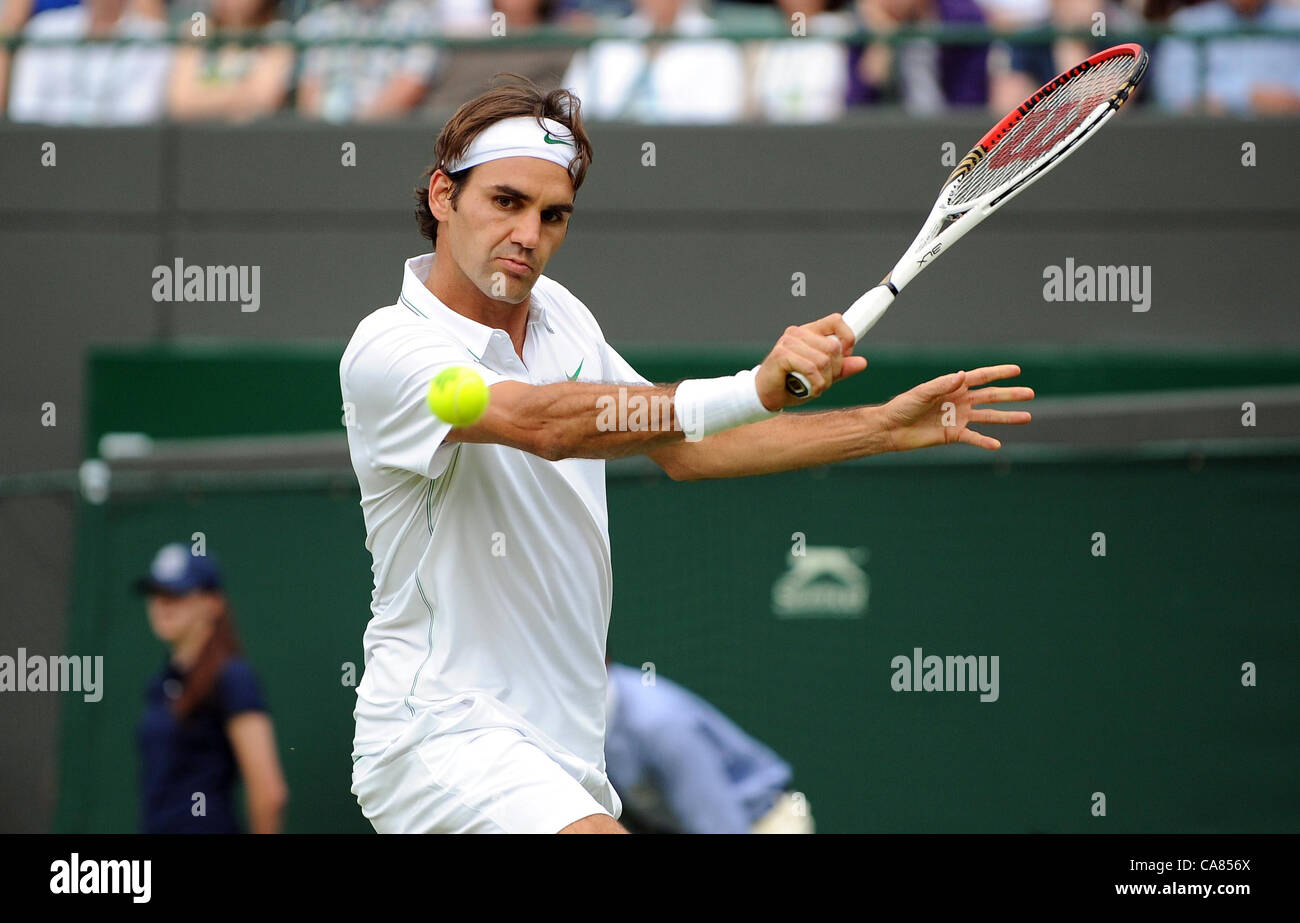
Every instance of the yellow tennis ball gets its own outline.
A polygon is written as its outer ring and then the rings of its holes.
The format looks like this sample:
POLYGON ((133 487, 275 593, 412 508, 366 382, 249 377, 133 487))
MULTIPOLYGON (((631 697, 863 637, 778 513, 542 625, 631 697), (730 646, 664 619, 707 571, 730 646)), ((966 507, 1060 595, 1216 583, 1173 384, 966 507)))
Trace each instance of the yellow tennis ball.
POLYGON ((428 405, 434 414, 454 427, 464 427, 472 425, 480 419, 489 404, 489 390, 481 376, 469 367, 455 367, 440 372, 431 383, 427 398, 428 405))

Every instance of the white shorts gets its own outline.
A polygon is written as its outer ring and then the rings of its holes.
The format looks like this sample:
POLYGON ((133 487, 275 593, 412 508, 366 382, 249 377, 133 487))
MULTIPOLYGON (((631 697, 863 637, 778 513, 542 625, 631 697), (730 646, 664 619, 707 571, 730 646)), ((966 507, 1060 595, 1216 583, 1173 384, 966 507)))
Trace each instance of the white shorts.
POLYGON ((544 750, 517 729, 506 727, 489 727, 435 734, 408 745, 392 748, 379 755, 361 757, 354 763, 352 793, 378 833, 555 833, 577 820, 596 814, 614 815, 544 750))

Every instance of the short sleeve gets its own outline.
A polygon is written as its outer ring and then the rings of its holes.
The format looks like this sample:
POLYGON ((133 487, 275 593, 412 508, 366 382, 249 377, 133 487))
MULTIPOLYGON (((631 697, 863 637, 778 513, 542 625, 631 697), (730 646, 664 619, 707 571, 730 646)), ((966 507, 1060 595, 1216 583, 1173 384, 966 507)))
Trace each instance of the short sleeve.
POLYGON ((235 658, 226 663, 219 678, 216 691, 216 699, 221 718, 224 721, 241 713, 253 711, 265 712, 269 710, 264 699, 257 677, 250 664, 243 659, 235 658))
POLYGON ((602 380, 607 382, 629 384, 648 385, 653 384, 638 372, 609 344, 605 342, 602 347, 603 361, 604 366, 602 380))
POLYGON ((344 399, 354 404, 356 433, 375 468, 399 469, 435 479, 448 462, 449 453, 438 453, 453 427, 430 412, 426 399, 431 381, 444 369, 469 366, 479 373, 489 387, 507 378, 477 363, 464 345, 434 330, 424 331, 403 326, 367 346, 347 367, 343 376, 344 399))

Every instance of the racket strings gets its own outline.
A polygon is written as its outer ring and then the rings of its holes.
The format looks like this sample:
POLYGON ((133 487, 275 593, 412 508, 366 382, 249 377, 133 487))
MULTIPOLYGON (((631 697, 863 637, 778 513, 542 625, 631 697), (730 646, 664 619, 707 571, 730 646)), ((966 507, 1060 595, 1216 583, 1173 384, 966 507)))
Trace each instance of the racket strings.
POLYGON ((996 142, 957 183, 948 199, 949 208, 970 203, 993 192, 1004 189, 1035 169, 1071 137, 1096 109, 1129 83, 1135 66, 1135 57, 1122 55, 1105 60, 1085 70, 1043 98, 996 142))

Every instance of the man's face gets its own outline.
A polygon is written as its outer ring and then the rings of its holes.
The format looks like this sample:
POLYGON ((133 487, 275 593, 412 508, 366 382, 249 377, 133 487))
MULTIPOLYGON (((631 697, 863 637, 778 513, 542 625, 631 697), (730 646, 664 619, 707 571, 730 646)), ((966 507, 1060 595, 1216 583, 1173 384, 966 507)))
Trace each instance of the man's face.
POLYGON ((569 173, 555 163, 531 157, 515 157, 491 161, 473 168, 453 210, 449 201, 449 180, 438 178, 431 192, 431 207, 440 224, 438 235, 438 253, 447 252, 463 274, 490 299, 516 304, 526 301, 539 275, 565 238, 575 195, 569 173))

